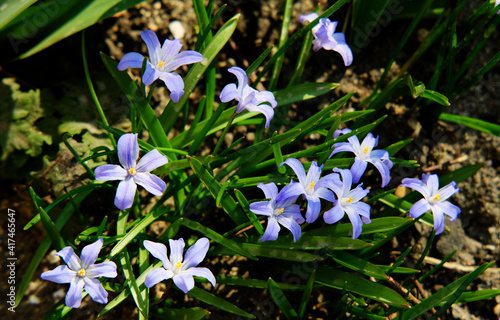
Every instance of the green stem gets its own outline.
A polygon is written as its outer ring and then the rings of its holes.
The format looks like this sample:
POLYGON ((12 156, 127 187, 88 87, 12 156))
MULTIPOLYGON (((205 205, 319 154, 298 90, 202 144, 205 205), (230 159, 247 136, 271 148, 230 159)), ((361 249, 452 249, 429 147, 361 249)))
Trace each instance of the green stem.
POLYGON ((236 116, 236 113, 233 113, 231 117, 228 121, 226 126, 219 139, 215 148, 214 147, 213 156, 215 157, 217 154, 220 147, 229 128, 232 124, 233 121, 236 116))

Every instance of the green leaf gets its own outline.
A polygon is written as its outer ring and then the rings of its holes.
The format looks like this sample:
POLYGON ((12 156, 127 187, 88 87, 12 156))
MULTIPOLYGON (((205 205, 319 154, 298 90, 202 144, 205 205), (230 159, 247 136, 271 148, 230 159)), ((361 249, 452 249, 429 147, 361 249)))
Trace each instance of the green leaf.
MULTIPOLYGON (((254 279, 244 278, 225 276, 216 277, 218 284, 222 284, 240 286, 244 287, 264 289, 268 288, 268 282, 264 280, 260 280, 254 279)), ((285 290, 293 290, 304 289, 304 286, 298 285, 294 283, 277 283, 280 289, 285 290)))
MULTIPOLYGON (((383 217, 381 218, 374 218, 370 224, 363 224, 362 235, 374 233, 383 233, 394 230, 407 223, 409 219, 398 217, 383 217)), ((303 232, 303 236, 324 236, 341 237, 352 236, 352 224, 348 223, 338 223, 335 224, 308 231, 303 232)))
MULTIPOLYGON (((262 245, 263 244, 241 243, 242 248, 247 251, 254 256, 270 258, 283 260, 288 261, 303 262, 320 261, 324 259, 322 257, 308 252, 296 250, 284 250, 262 245)), ((218 247, 208 253, 219 255, 233 255, 233 251, 222 247, 218 247)))
POLYGON ((297 314, 283 292, 279 287, 277 283, 270 277, 268 280, 268 288, 270 292, 271 296, 278 307, 282 312, 284 316, 288 319, 297 319, 297 314))
POLYGON ((162 319, 177 320, 199 320, 207 318, 211 314, 206 310, 199 307, 192 308, 185 308, 181 309, 167 308, 159 308, 155 311, 151 313, 162 319))
MULTIPOLYGON (((352 8, 353 18, 352 16, 351 25, 352 29, 350 43, 357 49, 363 48, 365 43, 372 32, 373 28, 379 24, 379 20, 384 12, 390 0, 354 0, 352 8)), ((385 23, 389 23, 388 22, 380 22, 380 24, 385 23)), ((379 30, 382 26, 378 26, 379 30)))
POLYGON ((206 291, 195 286, 194 288, 190 290, 187 294, 192 297, 224 311, 244 317, 254 319, 255 317, 251 314, 230 303, 225 300, 214 295, 206 291))
POLYGON ((441 113, 438 119, 451 122, 459 124, 490 134, 497 136, 500 136, 500 125, 485 121, 465 116, 449 114, 447 113, 441 113))
POLYGON ((65 243, 56 226, 49 216, 42 207, 39 207, 38 209, 41 216, 41 220, 46 232, 50 239, 54 248, 58 251, 65 247, 65 243))
POLYGON ((308 281, 304 290, 301 301, 299 306, 298 315, 298 319, 302 319, 303 317, 313 288, 315 280, 316 271, 314 270, 309 277, 308 281))
POLYGON ((377 279, 384 280, 388 279, 387 275, 377 266, 365 260, 353 255, 346 252, 341 251, 337 251, 332 254, 328 254, 332 259, 341 265, 355 271, 359 272, 363 274, 377 279))
MULTIPOLYGON (((283 249, 318 250, 326 248, 333 250, 356 250, 372 246, 370 244, 359 239, 355 239, 344 237, 336 237, 331 235, 321 236, 310 236, 303 233, 301 237, 297 242, 293 242, 291 236, 280 237, 276 240, 262 243, 262 247, 269 247, 283 249)), ((350 225, 352 230, 352 226, 350 225)))
POLYGON ((5 0, 2 5, 1 9, 0 22, 0 30, 5 26, 22 12, 38 0, 5 0))
POLYGON ((181 218, 182 224, 187 227, 204 235, 210 239, 216 242, 237 254, 248 258, 252 260, 257 260, 256 257, 246 251, 247 250, 242 249, 240 245, 233 241, 223 237, 223 236, 209 228, 208 228, 197 222, 190 220, 186 218, 181 218))
POLYGON ((148 311, 145 303, 141 295, 141 291, 138 284, 134 274, 128 251, 124 250, 122 254, 120 261, 125 278, 126 283, 130 291, 135 302, 137 307, 142 315, 147 319, 148 317, 148 311))
POLYGON ((380 302, 399 307, 410 307, 406 300, 394 291, 380 284, 373 282, 352 274, 343 272, 329 267, 321 267, 317 269, 316 276, 316 282, 339 290, 343 290, 357 294, 380 302))

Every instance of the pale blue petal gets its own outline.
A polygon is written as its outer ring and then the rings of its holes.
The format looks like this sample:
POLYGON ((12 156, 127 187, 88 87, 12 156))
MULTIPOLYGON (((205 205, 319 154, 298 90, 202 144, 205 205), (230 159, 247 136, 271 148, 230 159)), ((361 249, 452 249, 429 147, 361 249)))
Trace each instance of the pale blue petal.
POLYGON ((227 85, 223 88, 223 89, 220 94, 220 100, 223 102, 228 102, 232 100, 240 100, 240 94, 237 89, 236 84, 232 83, 227 85))
POLYGON ((120 166, 116 165, 109 164, 105 164, 105 165, 98 166, 95 170, 96 180, 100 181, 104 181, 121 180, 125 179, 127 175, 127 171, 120 166))
POLYGON ((347 128, 343 128, 345 129, 338 129, 334 131, 333 138, 335 139, 339 137, 340 135, 347 134, 351 132, 351 129, 347 128))
POLYGON ((153 242, 148 240, 144 240, 143 243, 144 247, 156 258, 162 261, 164 269, 173 270, 174 268, 167 256, 167 247, 162 243, 153 242))
POLYGON ((335 200, 334 193, 326 188, 317 188, 315 185, 314 196, 321 198, 331 202, 334 202, 335 200))
POLYGON ((146 85, 151 85, 154 81, 160 77, 161 73, 160 71, 155 68, 152 64, 148 62, 146 66, 146 70, 145 70, 142 78, 142 82, 146 85))
POLYGON ((270 107, 275 108, 277 105, 277 101, 276 101, 273 93, 269 91, 261 91, 255 93, 255 100, 257 105, 259 105, 265 102, 267 102, 272 106, 270 107))
POLYGON ((305 193, 305 191, 303 187, 300 183, 293 181, 289 184, 290 185, 285 186, 279 193, 275 201, 281 203, 290 198, 294 199, 293 202, 295 201, 298 196, 305 193))
POLYGON ((160 153, 157 149, 153 149, 141 158, 137 164, 136 170, 139 172, 149 172, 168 163, 168 160, 166 156, 160 153))
POLYGON ((144 283, 147 288, 150 288, 162 281, 174 277, 174 273, 170 270, 166 270, 163 268, 158 268, 151 270, 146 276, 144 283))
POLYGON ((138 172, 133 176, 134 182, 143 187, 152 194, 157 196, 161 196, 166 188, 166 183, 161 179, 157 176, 148 172, 138 172))
POLYGON ((85 284, 84 280, 83 279, 79 277, 74 277, 71 282, 70 287, 66 295, 65 302, 67 306, 73 308, 77 308, 80 306, 83 294, 83 288, 85 284))
POLYGON ((162 72, 159 77, 165 84, 170 91, 170 95, 171 99, 175 102, 178 102, 180 98, 184 93, 184 83, 182 78, 179 74, 172 72, 166 73, 168 72, 162 72))
POLYGON ((371 161, 382 160, 389 160, 389 154, 386 150, 378 149, 377 150, 373 150, 370 152, 369 159, 373 160, 371 161))
POLYGON ((438 194, 439 184, 439 179, 437 174, 433 174, 429 175, 425 174, 422 174, 422 182, 424 182, 427 186, 427 190, 429 190, 431 195, 436 195, 438 194))
POLYGON ((180 39, 176 39, 172 40, 166 39, 163 44, 162 48, 161 49, 161 53, 160 57, 162 62, 166 63, 174 59, 179 53, 182 47, 182 45, 180 41, 180 39))
POLYGON ((303 187, 306 181, 306 176, 304 168, 301 162, 298 160, 294 158, 289 158, 279 165, 281 166, 284 164, 286 164, 292 168, 292 169, 295 173, 296 174, 300 184, 301 184, 303 187))
POLYGON ((130 134, 123 134, 119 139, 117 145, 117 149, 119 161, 123 167, 127 171, 131 168, 135 168, 136 164, 139 154, 139 147, 137 139, 138 134, 128 133, 130 134))
POLYGON ((270 216, 273 214, 273 208, 269 205, 269 201, 258 201, 260 202, 255 202, 250 204, 249 207, 250 211, 257 215, 261 215, 270 216))
POLYGON ((211 271, 207 268, 201 267, 197 267, 195 268, 191 268, 187 270, 183 271, 183 274, 200 277, 207 279, 215 288, 216 282, 216 281, 215 277, 211 271))
POLYGON ((335 154, 341 152, 351 152, 355 153, 355 151, 350 143, 346 142, 338 142, 340 143, 336 143, 332 146, 333 150, 329 157, 330 158, 335 154))
POLYGON ((132 205, 135 197, 137 186, 131 175, 124 180, 119 183, 116 194, 114 202, 115 206, 121 210, 129 209, 132 205))
POLYGON ((82 267, 81 261, 80 259, 75 253, 72 247, 67 246, 62 249, 58 252, 55 254, 59 256, 64 260, 71 270, 78 272, 82 267))
POLYGON ((174 267, 175 266, 180 262, 183 262, 183 252, 185 245, 185 241, 181 238, 177 240, 170 239, 169 242, 170 247, 171 251, 170 256, 170 261, 174 267))
POLYGON ((141 37, 146 44, 148 49, 149 56, 152 63, 155 65, 160 61, 161 55, 161 48, 160 43, 157 36, 154 31, 150 30, 144 30, 146 31, 141 31, 141 37))
POLYGON ((118 70, 122 71, 128 68, 128 67, 133 68, 141 68, 143 63, 144 57, 144 56, 140 54, 135 52, 131 52, 124 55, 117 66, 118 70))
POLYGON ((318 16, 318 14, 314 12, 306 15, 303 15, 299 16, 299 21, 302 23, 306 22, 304 21, 310 22, 314 21, 318 16))
POLYGON ((339 173, 341 173, 340 174, 342 178, 342 195, 336 195, 340 198, 345 196, 351 189, 353 179, 351 170, 347 169, 344 169, 334 168, 333 171, 339 173))
POLYGON ((459 188, 455 188, 456 184, 455 182, 452 182, 447 185, 439 190, 437 194, 441 195, 440 196, 439 202, 443 201, 449 198, 453 195, 459 191, 459 188))
POLYGON ((436 206, 431 206, 431 209, 433 213, 434 221, 434 227, 436 231, 436 235, 440 234, 444 231, 445 225, 444 218, 444 214, 440 208, 436 206))
POLYGON ((415 203, 413 205, 410 209, 410 216, 415 219, 416 218, 417 218, 423 214, 431 209, 431 208, 428 202, 424 197, 423 199, 421 199, 415 203))
POLYGON ((272 182, 267 184, 260 183, 256 186, 259 188, 264 192, 266 199, 276 200, 278 193, 278 189, 275 183, 272 182))
POLYGON ((301 229, 298 223, 291 217, 285 217, 281 215, 277 217, 278 223, 279 223, 289 230, 290 230, 293 236, 295 242, 300 239, 301 233, 301 229))
POLYGON ((89 278, 95 278, 99 277, 114 278, 117 276, 117 270, 116 272, 117 267, 115 263, 112 261, 106 261, 106 262, 90 265, 86 270, 86 276, 89 278))
POLYGON ((360 149, 364 151, 366 147, 367 149, 368 147, 368 152, 372 152, 370 151, 378 145, 379 136, 375 137, 374 137, 372 133, 368 133, 361 144, 360 149))
POLYGON ((367 161, 363 160, 358 157, 356 157, 354 162, 350 170, 352 175, 352 182, 354 183, 358 183, 361 177, 365 171, 367 167, 367 161))
POLYGON ((245 71, 241 68, 235 66, 230 68, 229 67, 228 71, 236 76, 238 81, 238 91, 240 92, 240 96, 241 96, 245 87, 248 86, 248 77, 245 71))
POLYGON ((349 210, 346 210, 346 212, 350 220, 353 227, 353 239, 357 239, 361 233, 362 231, 362 227, 363 223, 359 215, 355 213, 349 212, 349 210))
POLYGON ((307 205, 306 218, 306 222, 311 223, 313 223, 317 218, 321 209, 321 203, 319 198, 307 196, 308 206, 307 205))
POLYGON ((347 207, 351 208, 351 212, 355 213, 356 214, 361 215, 364 223, 369 223, 371 222, 370 217, 370 210, 371 208, 367 203, 361 202, 354 203, 354 202, 347 207))
POLYGON ((434 205, 451 218, 450 221, 453 222, 457 219, 459 213, 460 214, 461 213, 461 209, 457 206, 448 201, 443 201, 445 202, 439 202, 435 204, 434 205))
POLYGON ((209 240, 206 238, 201 238, 187 250, 184 256, 184 259, 181 270, 185 270, 189 268, 195 267, 204 259, 209 248, 209 240))
POLYGON ((353 198, 352 204, 359 201, 365 197, 370 191, 369 189, 364 189, 362 188, 362 184, 361 184, 356 187, 356 188, 351 190, 346 196, 351 197, 353 198))
POLYGON ((263 236, 260 240, 261 241, 273 241, 277 239, 278 238, 278 234, 280 230, 280 227, 278 223, 276 218, 272 215, 268 220, 268 224, 263 236))
POLYGON ((305 187, 309 186, 312 182, 317 183, 320 178, 323 165, 319 166, 318 167, 317 163, 314 161, 313 160, 309 168, 306 178, 305 187))
POLYGON ((99 280, 95 279, 91 279, 86 277, 84 277, 85 286, 84 287, 85 291, 89 294, 94 301, 102 304, 106 304, 108 300, 108 294, 107 292, 99 281, 99 280))
POLYGON ((323 217, 326 224, 331 224, 335 223, 339 221, 344 217, 344 213, 343 209, 339 203, 337 201, 337 204, 331 209, 325 212, 323 217))
POLYGON ((415 178, 404 178, 403 180, 402 178, 401 186, 410 188, 415 190, 422 194, 426 199, 430 197, 430 190, 428 189, 426 184, 420 180, 415 178))
MULTIPOLYGON (((318 189, 323 188, 328 188, 332 190, 337 194, 341 194, 342 190, 343 184, 338 173, 332 173, 325 176, 318 181, 315 185, 315 189, 318 188, 318 189)), ((330 200, 328 201, 332 201, 334 200, 330 200)))
POLYGON ((81 262, 82 268, 87 269, 88 267, 96 262, 98 256, 103 244, 103 240, 101 236, 97 241, 84 247, 82 250, 80 258, 81 262))
POLYGON ((353 151, 356 155, 362 152, 361 146, 358 137, 355 135, 348 137, 348 142, 351 144, 353 151))
POLYGON ((175 285, 185 293, 186 293, 191 290, 194 286, 194 280, 193 276, 189 275, 175 275, 173 278, 175 285))
POLYGON ((203 61, 203 56, 199 52, 191 50, 187 50, 182 52, 181 52, 175 56, 172 60, 167 63, 164 67, 165 70, 173 71, 174 70, 181 66, 195 63, 203 61))
POLYGON ((300 224, 304 222, 306 220, 301 216, 300 206, 296 204, 293 204, 286 207, 284 207, 284 211, 282 213, 283 216, 293 218, 296 222, 300 224))
POLYGON ((390 172, 389 168, 385 165, 385 163, 379 160, 372 162, 376 168, 377 168, 381 175, 382 179, 381 187, 385 187, 390 181, 390 172))
POLYGON ((263 104, 258 106, 248 105, 247 104, 246 109, 251 112, 258 112, 263 113, 266 119, 265 127, 268 128, 272 119, 274 115, 274 111, 272 107, 271 107, 267 105, 263 104))
POLYGON ((65 265, 61 265, 52 270, 47 271, 42 273, 40 277, 44 280, 51 281, 57 283, 72 283, 70 282, 74 279, 73 278, 77 277, 77 273, 69 268, 65 265))

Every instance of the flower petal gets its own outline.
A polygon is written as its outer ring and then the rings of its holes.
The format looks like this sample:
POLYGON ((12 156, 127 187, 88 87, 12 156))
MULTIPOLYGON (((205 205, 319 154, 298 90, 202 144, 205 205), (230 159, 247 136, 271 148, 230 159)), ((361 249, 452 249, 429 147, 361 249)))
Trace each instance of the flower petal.
POLYGON ((183 262, 183 252, 185 245, 185 241, 181 238, 177 240, 170 239, 169 242, 170 247, 171 251, 170 256, 170 261, 174 267, 175 266, 176 266, 178 262, 183 262))
POLYGON ((81 261, 79 257, 74 252, 73 248, 68 246, 69 247, 65 247, 55 254, 61 257, 66 263, 70 269, 76 272, 78 272, 82 267, 81 261))
POLYGON ((228 102, 235 99, 240 101, 240 94, 237 89, 236 84, 232 83, 227 85, 226 85, 221 92, 219 97, 222 102, 228 102))
POLYGON ((117 66, 118 70, 122 71, 128 68, 128 67, 133 68, 141 68, 143 63, 144 57, 143 55, 135 52, 131 52, 124 55, 117 66))
POLYGON ((187 250, 184 256, 184 259, 181 270, 185 270, 189 268, 195 267, 204 259, 209 248, 209 240, 206 238, 201 238, 187 250))
POLYGON ((338 142, 340 143, 336 143, 332 146, 333 150, 329 157, 330 158, 335 154, 341 152, 351 152, 355 153, 355 151, 350 143, 346 142, 338 142))
POLYGON ((133 176, 134 182, 143 187, 149 192, 157 196, 161 196, 166 188, 166 183, 161 179, 157 176, 148 172, 138 172, 133 176))
POLYGON ((127 175, 127 171, 120 166, 118 165, 106 164, 104 165, 98 166, 95 170, 96 180, 101 181, 123 180, 125 179, 127 175))
POLYGON ((352 182, 354 183, 358 183, 361 177, 365 171, 367 166, 367 162, 358 157, 356 157, 354 162, 350 170, 352 175, 352 182))
POLYGON ((456 220, 461 211, 461 209, 457 206, 448 201, 443 201, 445 202, 439 202, 434 205, 435 206, 439 207, 439 209, 451 218, 450 221, 453 222, 456 220))
POLYGON ((95 278, 99 277, 114 278, 117 276, 117 268, 116 264, 112 261, 105 261, 105 262, 97 264, 90 265, 86 270, 86 276, 89 278, 95 278))
POLYGON ((101 236, 98 240, 93 243, 86 246, 82 249, 81 255, 80 257, 82 268, 87 269, 88 267, 96 262, 98 256, 101 249, 103 245, 103 240, 101 236))
POLYGON ((422 181, 416 178, 404 178, 403 180, 402 178, 401 186, 410 188, 415 190, 422 194, 426 199, 430 197, 431 193, 426 184, 422 181))
POLYGON ((136 170, 139 172, 149 172, 168 163, 168 158, 164 155, 160 153, 157 149, 153 149, 142 157, 137 164, 136 170))
POLYGON ((301 184, 294 181, 293 180, 290 184, 285 186, 278 194, 276 198, 276 202, 281 204, 286 202, 291 201, 291 203, 295 202, 298 196, 304 193, 305 193, 304 189, 301 184))
POLYGON ((260 202, 255 202, 250 204, 249 207, 250 211, 257 215, 262 215, 269 216, 273 215, 273 209, 269 204, 270 201, 258 201, 260 202))
POLYGON ((146 65, 146 69, 142 77, 142 82, 146 85, 151 85, 154 81, 158 79, 162 73, 162 72, 156 69, 152 64, 148 62, 146 65))
POLYGON ((99 281, 99 280, 95 279, 91 279, 87 277, 83 277, 85 284, 84 288, 85 290, 91 297, 94 301, 102 304, 106 304, 108 300, 108 294, 107 292, 99 281))
POLYGON ((357 239, 361 233, 362 231, 362 227, 363 223, 359 215, 354 212, 355 213, 348 211, 350 210, 346 210, 346 212, 350 220, 353 227, 353 239, 357 239))
POLYGON ((318 166, 316 162, 317 161, 312 161, 312 162, 309 168, 306 178, 305 187, 309 186, 310 184, 314 182, 315 184, 320 179, 321 173, 323 166, 324 165, 318 166))
POLYGON ((377 168, 381 175, 382 179, 381 187, 385 187, 390 181, 390 171, 385 162, 378 160, 373 162, 372 162, 376 168, 377 168))
POLYGON ((315 186, 314 195, 315 196, 326 200, 331 202, 335 201, 334 193, 326 188, 319 188, 315 186))
POLYGON ((278 189, 275 183, 272 182, 267 184, 260 183, 256 186, 259 188, 264 192, 266 199, 276 200, 278 193, 278 189))
POLYGON ((141 31, 141 37, 146 44, 147 46, 149 55, 151 62, 155 65, 160 61, 161 55, 161 46, 157 36, 154 31, 150 30, 144 30, 146 31, 141 31))
POLYGON ((229 68, 228 71, 233 74, 237 77, 238 83, 237 87, 239 92, 240 92, 240 96, 242 96, 243 91, 246 86, 248 86, 248 77, 246 73, 242 68, 236 66, 229 68))
POLYGON ((215 288, 216 282, 216 280, 213 274, 208 268, 201 267, 197 267, 195 268, 191 268, 187 270, 184 271, 183 274, 200 277, 207 279, 215 288))
POLYGON ((455 182, 451 182, 451 183, 440 189, 439 189, 438 193, 440 196, 439 202, 444 201, 449 198, 453 195, 459 191, 459 188, 455 188, 456 184, 455 182))
POLYGON ((161 72, 159 76, 159 77, 165 84, 170 91, 170 95, 171 99, 175 102, 178 102, 180 98, 184 93, 184 83, 182 78, 179 74, 172 72, 161 72))
POLYGON ((351 132, 352 130, 348 128, 343 128, 345 129, 338 129, 334 131, 333 138, 335 139, 337 138, 341 135, 346 134, 351 132))
POLYGON ((304 21, 310 22, 314 21, 318 16, 318 14, 314 12, 306 15, 303 15, 299 16, 299 21, 302 23, 306 22, 304 21))
POLYGON ((130 169, 136 167, 136 163, 139 155, 139 147, 137 139, 138 134, 128 133, 130 134, 125 134, 120 137, 118 141, 117 146, 118 157, 120 162, 124 169, 128 171, 130 169))
POLYGON ((410 214, 413 219, 420 217, 423 214, 431 209, 431 207, 428 202, 425 198, 423 198, 413 204, 413 205, 410 209, 410 214))
POLYGON ((71 270, 68 266, 64 265, 60 265, 54 269, 42 273, 40 277, 44 280, 51 281, 57 283, 71 283, 72 279, 76 277, 77 277, 76 271, 71 270))
POLYGON ((147 288, 150 288, 162 281, 174 277, 174 273, 170 270, 167 270, 163 268, 158 268, 151 270, 146 276, 144 283, 147 288))
POLYGON ((289 217, 293 218, 298 224, 300 224, 304 222, 305 220, 302 216, 300 210, 300 206, 296 204, 292 204, 284 208, 283 213, 282 211, 282 216, 289 217))
POLYGON ((423 182, 427 185, 427 189, 429 190, 431 195, 435 195, 438 194, 439 184, 439 179, 437 174, 433 174, 429 175, 425 174, 422 174, 422 182, 423 182))
POLYGON ((277 220, 274 216, 271 216, 268 220, 268 224, 264 233, 261 239, 260 240, 261 242, 266 241, 273 241, 277 239, 278 238, 278 234, 280 230, 280 227, 277 220))
POLYGON ((440 207, 436 206, 431 206, 432 212, 433 212, 434 222, 434 227, 436 231, 436 235, 440 234, 444 231, 445 225, 444 218, 444 214, 440 207))
MULTIPOLYGON (((349 46, 345 43, 339 43, 332 49, 337 52, 338 52, 341 56, 346 67, 351 65, 353 61, 353 55, 351 50, 349 46)), ((345 42, 345 38, 343 33, 336 33, 333 35, 334 39, 338 41, 336 38, 340 35, 344 38, 344 42, 345 42)))
POLYGON ((286 164, 292 168, 292 169, 295 173, 296 174, 300 184, 301 184, 303 187, 306 181, 306 174, 302 163, 298 160, 294 158, 289 158, 280 164, 281 167, 284 164, 286 164))
POLYGON ((362 184, 361 184, 356 187, 357 188, 350 190, 346 196, 348 196, 352 198, 352 203, 355 203, 359 201, 365 197, 370 191, 369 189, 364 189, 362 188, 362 184))
POLYGON ((352 182, 353 179, 351 170, 347 169, 342 169, 334 168, 333 171, 339 173, 341 173, 340 174, 342 178, 342 191, 341 189, 342 194, 341 195, 337 195, 339 198, 344 197, 351 190, 352 182))
POLYGON ((173 266, 169 260, 167 256, 167 247, 162 243, 153 242, 148 240, 144 240, 143 243, 144 247, 156 258, 162 261, 163 265, 164 268, 168 270, 174 270, 173 266))
POLYGON ((277 106, 277 102, 273 93, 269 91, 261 91, 255 93, 255 101, 257 105, 259 105, 265 102, 269 103, 273 109, 274 108, 277 106))
POLYGON ((286 217, 282 215, 281 215, 277 217, 278 224, 279 223, 289 230, 290 230, 293 236, 295 242, 300 239, 301 233, 301 229, 298 223, 291 217, 286 217))
POLYGON ((164 60, 169 62, 164 66, 165 70, 172 71, 180 67, 181 66, 195 63, 203 61, 203 56, 199 52, 192 50, 188 50, 181 52, 174 56, 170 61, 166 60, 164 60))
POLYGON ((335 223, 339 221, 343 218, 345 213, 344 212, 340 204, 337 201, 337 204, 331 209, 325 212, 323 217, 326 224, 331 224, 335 223))
POLYGON ((246 106, 246 109, 251 112, 258 112, 262 113, 265 117, 266 119, 265 128, 268 128, 272 119, 274 115, 274 111, 273 108, 267 105, 263 104, 257 106, 249 105, 246 106))
POLYGON ((116 207, 122 210, 128 209, 132 206, 134 199, 137 187, 136 183, 135 183, 133 178, 130 176, 124 180, 119 183, 115 197, 114 203, 116 207))
POLYGON ((80 306, 83 294, 83 290, 85 283, 83 279, 79 277, 74 277, 70 283, 70 287, 66 295, 65 302, 67 306, 73 308, 77 308, 80 306))
POLYGON ((319 198, 315 197, 307 196, 308 206, 307 204, 306 218, 306 222, 310 223, 314 222, 317 218, 321 209, 321 203, 319 198))
POLYGON ((182 42, 181 44, 180 39, 176 39, 172 40, 166 39, 163 44, 161 48, 161 53, 160 57, 162 62, 166 63, 175 58, 179 53, 182 47, 182 42))
POLYGON ((191 290, 194 286, 194 280, 193 276, 189 275, 175 275, 173 278, 175 285, 185 293, 186 293, 191 290))

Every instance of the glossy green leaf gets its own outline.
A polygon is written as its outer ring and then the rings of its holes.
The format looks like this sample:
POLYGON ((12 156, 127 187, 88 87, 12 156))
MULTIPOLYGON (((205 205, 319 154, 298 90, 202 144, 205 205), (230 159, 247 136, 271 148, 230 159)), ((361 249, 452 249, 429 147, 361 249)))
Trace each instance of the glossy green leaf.
POLYGON ((497 136, 500 136, 500 125, 485 121, 465 116, 451 114, 445 113, 441 113, 438 119, 451 122, 459 124, 490 134, 497 136))
POLYGON ((211 313, 206 310, 199 307, 195 307, 193 308, 184 308, 180 309, 170 308, 159 308, 152 312, 150 312, 158 318, 173 320, 197 320, 206 319, 211 313))
MULTIPOLYGON (((268 282, 264 280, 260 280, 247 278, 243 278, 227 276, 218 276, 216 278, 218 284, 222 284, 254 288, 264 289, 268 288, 268 282)), ((304 289, 304 286, 290 283, 277 283, 280 289, 285 290, 299 290, 304 289)))
POLYGON ((0 8, 1 12, 0 17, 0 30, 27 8, 38 0, 5 0, 0 8))
MULTIPOLYGON (((263 257, 283 260, 288 261, 302 262, 319 261, 323 260, 323 257, 305 251, 293 250, 285 250, 261 245, 263 244, 242 243, 241 245, 243 249, 247 251, 251 254, 258 257, 263 257)), ((229 255, 233 254, 233 251, 222 247, 218 247, 208 253, 219 255, 229 255)))
POLYGON ((293 307, 275 281, 271 277, 268 280, 268 288, 270 292, 272 298, 275 303, 282 312, 284 316, 288 319, 297 319, 297 314, 293 307))
POLYGON ((195 286, 194 288, 190 290, 187 294, 192 297, 208 304, 224 311, 244 317, 254 319, 255 317, 251 314, 230 303, 225 300, 214 295, 206 291, 195 286))
POLYGON ((341 265, 350 269, 371 277, 382 280, 386 280, 388 278, 384 271, 377 266, 365 260, 353 255, 346 252, 341 251, 337 251, 332 254, 328 254, 332 259, 341 265))
MULTIPOLYGON (((384 217, 380 218, 376 218, 372 219, 370 224, 363 224, 362 235, 366 234, 377 233, 382 233, 394 230, 403 225, 409 221, 409 219, 398 217, 384 217)), ((322 236, 343 237, 352 236, 352 224, 348 223, 338 223, 331 225, 325 226, 320 228, 304 232, 303 231, 303 236, 322 236)))
POLYGON ((316 273, 315 269, 309 277, 308 281, 305 288, 299 305, 298 314, 298 319, 302 319, 304 315, 307 308, 307 305, 313 289, 315 280, 316 273))
POLYGON ((330 267, 321 267, 317 269, 316 276, 316 282, 339 290, 343 290, 361 295, 361 296, 394 306, 401 307, 410 307, 404 298, 394 291, 378 283, 373 282, 355 275, 337 270, 330 267))
POLYGON ((57 228, 55 224, 51 219, 49 216, 42 207, 39 207, 38 210, 41 216, 41 220, 46 232, 52 243, 52 244, 57 251, 61 250, 65 245, 64 241, 57 228))

